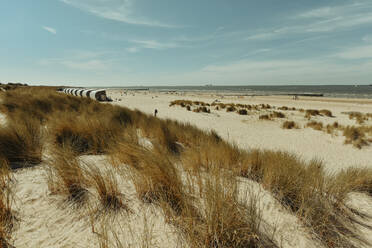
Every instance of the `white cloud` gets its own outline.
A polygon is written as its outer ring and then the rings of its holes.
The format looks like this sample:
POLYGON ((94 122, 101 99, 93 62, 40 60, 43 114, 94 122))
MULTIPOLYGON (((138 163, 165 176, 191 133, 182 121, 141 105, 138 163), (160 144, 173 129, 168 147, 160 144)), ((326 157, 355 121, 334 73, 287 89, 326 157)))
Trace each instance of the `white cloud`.
POLYGON ((344 59, 359 59, 372 58, 372 45, 368 45, 370 46, 361 46, 348 49, 335 55, 336 57, 344 59))
MULTIPOLYGON (((137 44, 139 47, 149 49, 161 50, 173 48, 180 47, 180 45, 176 43, 171 43, 161 42, 154 40, 131 40, 130 42, 137 44)), ((139 49, 138 47, 137 49, 139 49)))
POLYGON ((47 31, 55 35, 56 33, 57 35, 57 33, 56 29, 52 28, 53 27, 43 26, 42 28, 47 31))
POLYGON ((130 24, 149 26, 158 27, 171 28, 175 26, 153 20, 150 20, 146 18, 137 16, 133 13, 133 0, 72 0, 59 0, 67 4, 85 11, 102 18, 113 20, 130 24))

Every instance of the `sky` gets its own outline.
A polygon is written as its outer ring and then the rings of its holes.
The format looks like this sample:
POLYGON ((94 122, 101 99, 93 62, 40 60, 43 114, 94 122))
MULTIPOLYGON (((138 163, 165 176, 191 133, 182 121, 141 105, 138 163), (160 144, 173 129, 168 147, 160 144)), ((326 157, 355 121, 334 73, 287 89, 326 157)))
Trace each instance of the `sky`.
POLYGON ((203 85, 284 85, 333 84, 372 84, 372 0, 192 0, 15 0, 0 0, 0 83, 17 82, 48 85, 107 86, 203 85))

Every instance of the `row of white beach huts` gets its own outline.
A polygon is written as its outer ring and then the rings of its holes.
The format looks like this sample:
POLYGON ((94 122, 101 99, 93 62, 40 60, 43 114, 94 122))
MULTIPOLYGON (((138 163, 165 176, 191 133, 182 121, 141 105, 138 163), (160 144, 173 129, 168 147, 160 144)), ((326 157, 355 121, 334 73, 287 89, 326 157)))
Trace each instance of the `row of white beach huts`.
POLYGON ((110 97, 109 99, 106 94, 106 90, 102 89, 91 89, 73 88, 64 88, 59 90, 61 91, 61 92, 75 96, 85 97, 93 99, 99 101, 110 101, 110 97))

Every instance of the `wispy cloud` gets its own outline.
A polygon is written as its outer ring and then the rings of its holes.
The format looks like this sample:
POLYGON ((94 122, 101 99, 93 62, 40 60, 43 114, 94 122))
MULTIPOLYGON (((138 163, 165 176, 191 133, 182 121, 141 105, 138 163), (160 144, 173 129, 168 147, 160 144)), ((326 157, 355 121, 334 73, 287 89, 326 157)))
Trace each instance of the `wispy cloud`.
POLYGON ((152 40, 131 40, 130 42, 137 44, 139 47, 144 48, 150 49, 161 50, 173 48, 180 47, 180 45, 176 43, 158 42, 160 41, 152 40))
POLYGON ((57 34, 57 33, 56 29, 52 28, 53 27, 43 26, 42 28, 50 33, 55 34, 53 35, 57 34))
POLYGON ((321 33, 327 33, 354 28, 360 26, 372 24, 372 1, 363 0, 354 3, 335 6, 330 6, 314 9, 299 13, 282 22, 287 23, 285 27, 260 30, 246 37, 245 40, 270 40, 289 35, 298 34, 321 33))
POLYGON ((72 6, 88 12, 99 17, 107 19, 126 23, 128 24, 141 25, 153 27, 173 28, 176 26, 149 19, 142 17, 136 16, 133 10, 134 1, 130 0, 108 0, 104 1, 100 0, 59 0, 65 3, 72 6))
POLYGON ((92 71, 100 71, 104 70, 108 68, 108 61, 104 59, 106 53, 102 52, 82 51, 69 51, 65 57, 59 58, 51 58, 41 59, 38 63, 44 66, 51 66, 56 65, 71 69, 77 70, 92 71))
POLYGON ((335 55, 335 57, 341 58, 344 59, 361 59, 372 58, 372 45, 367 45, 369 46, 362 46, 351 48, 348 49, 335 55))

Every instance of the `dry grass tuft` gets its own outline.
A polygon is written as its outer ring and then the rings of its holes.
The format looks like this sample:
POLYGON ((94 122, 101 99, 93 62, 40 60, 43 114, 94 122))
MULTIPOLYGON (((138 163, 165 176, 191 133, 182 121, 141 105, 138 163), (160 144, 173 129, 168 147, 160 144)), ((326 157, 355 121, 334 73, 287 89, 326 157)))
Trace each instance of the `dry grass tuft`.
POLYGON ((285 118, 286 117, 285 114, 282 113, 282 112, 272 111, 274 112, 270 114, 271 118, 285 118))
POLYGON ((229 106, 226 108, 226 112, 235 112, 236 111, 236 107, 234 106, 229 106))
POLYGON ((326 109, 323 109, 319 111, 320 114, 328 117, 333 117, 332 112, 331 111, 326 109))
POLYGON ((322 164, 317 161, 313 161, 307 164, 300 160, 295 156, 287 153, 279 152, 263 151, 259 152, 255 151, 246 155, 244 169, 241 175, 254 179, 263 184, 264 187, 272 192, 283 205, 288 206, 291 211, 301 218, 303 223, 312 229, 319 239, 328 247, 356 247, 350 242, 349 238, 360 241, 352 223, 353 221, 353 214, 344 207, 342 201, 339 196, 342 188, 342 184, 335 184, 328 186, 331 179, 325 174, 322 164), (257 175, 246 174, 247 170, 251 173, 257 173, 257 175), (251 161, 259 161, 252 165, 251 161))
POLYGON ((315 121, 311 121, 307 123, 306 126, 307 127, 313 128, 315 130, 321 131, 323 128, 323 124, 324 123, 315 121))
POLYGON ((247 115, 248 113, 246 109, 240 109, 240 111, 239 109, 237 113, 240 115, 247 115))
POLYGON ((68 201, 72 201, 76 203, 82 203, 86 199, 87 193, 87 180, 85 175, 85 171, 80 167, 78 159, 72 151, 67 149, 60 149, 55 151, 52 160, 48 162, 49 167, 48 170, 48 187, 52 194, 60 194, 66 196, 68 201))
POLYGON ((162 204, 164 203, 170 207, 175 213, 180 213, 184 207, 185 203, 184 201, 182 183, 178 172, 166 155, 166 154, 148 150, 138 146, 124 143, 118 144, 118 146, 112 156, 114 161, 118 164, 123 163, 129 166, 133 169, 134 175, 133 179, 136 189, 138 195, 141 200, 146 203, 155 203, 162 204))
POLYGON ((36 164, 41 161, 42 151, 42 134, 40 124, 40 122, 29 115, 18 112, 12 116, 14 117, 9 120, 8 125, 0 127, 0 155, 8 160, 13 168, 28 166, 32 164, 36 164), (15 116, 17 117, 15 120, 15 116))
POLYGON ((259 116, 259 120, 271 120, 271 117, 269 115, 265 114, 263 115, 261 115, 259 116))
POLYGON ((298 128, 298 124, 296 122, 292 121, 286 121, 282 124, 282 128, 285 129, 296 129, 298 128))
POLYGON ((13 202, 11 189, 10 185, 11 177, 8 165, 8 163, 5 158, 0 158, 0 247, 12 247, 9 245, 11 238, 11 234, 13 227, 14 221, 14 217, 12 211, 12 204, 13 202))
POLYGON ((365 132, 364 134, 363 129, 352 126, 348 126, 344 129, 343 134, 346 138, 345 140, 345 144, 351 144, 355 147, 359 148, 360 150, 363 146, 367 146, 368 142, 365 137, 365 132))
POLYGON ((105 211, 106 210, 112 210, 117 211, 121 209, 130 210, 124 202, 124 195, 120 192, 118 184, 117 179, 112 168, 104 170, 100 169, 92 164, 89 164, 89 169, 87 170, 87 174, 89 185, 92 185, 95 189, 98 195, 100 201, 105 211))
POLYGON ((305 116, 306 118, 310 118, 311 116, 315 116, 320 115, 320 114, 319 110, 309 109, 308 108, 305 112, 305 116))
POLYGON ((191 247, 267 247, 277 247, 260 229, 262 220, 261 211, 258 207, 258 197, 251 195, 250 199, 239 200, 238 197, 239 192, 236 177, 228 173, 227 174, 218 168, 213 168, 206 174, 197 174, 194 179, 198 182, 201 205, 197 214, 193 211, 184 211, 180 217, 175 220, 175 225, 181 229, 191 247))

